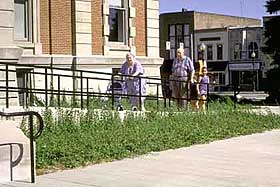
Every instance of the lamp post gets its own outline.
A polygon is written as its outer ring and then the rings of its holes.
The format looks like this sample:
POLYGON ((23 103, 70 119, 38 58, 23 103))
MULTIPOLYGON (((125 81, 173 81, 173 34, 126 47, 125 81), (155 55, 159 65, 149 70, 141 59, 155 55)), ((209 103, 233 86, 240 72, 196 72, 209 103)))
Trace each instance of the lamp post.
POLYGON ((206 45, 202 42, 199 46, 199 50, 198 48, 199 52, 201 52, 201 58, 203 61, 204 57, 204 52, 206 48, 206 45))
POLYGON ((253 78, 253 91, 257 91, 255 89, 255 71, 254 67, 255 61, 256 53, 253 51, 251 55, 251 56, 253 60, 253 76, 252 74, 253 78))
POLYGON ((206 45, 202 42, 199 46, 198 50, 199 52, 198 61, 199 65, 198 72, 201 73, 200 71, 201 69, 204 65, 204 60, 205 62, 204 57, 204 52, 206 48, 206 45))

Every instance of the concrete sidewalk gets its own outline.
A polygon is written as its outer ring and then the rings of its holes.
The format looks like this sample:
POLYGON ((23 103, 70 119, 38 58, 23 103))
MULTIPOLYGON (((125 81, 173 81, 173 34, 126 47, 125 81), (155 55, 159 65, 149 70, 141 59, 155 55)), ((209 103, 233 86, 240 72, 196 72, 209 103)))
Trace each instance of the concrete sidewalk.
MULTIPOLYGON (((136 158, 95 165, 84 168, 59 172, 38 176, 36 186, 41 187, 83 187, 87 186, 102 187, 280 187, 280 129, 268 132, 247 136, 239 137, 226 140, 218 141, 208 144, 200 145, 157 153, 153 153, 136 158)), ((0 186, 35 186, 29 184, 18 182, 4 184, 0 184, 0 186)))

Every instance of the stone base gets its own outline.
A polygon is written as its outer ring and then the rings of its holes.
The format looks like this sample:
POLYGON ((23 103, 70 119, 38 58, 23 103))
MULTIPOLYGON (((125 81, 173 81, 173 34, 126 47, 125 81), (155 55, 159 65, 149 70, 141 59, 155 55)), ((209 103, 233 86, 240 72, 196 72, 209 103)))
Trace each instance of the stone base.
MULTIPOLYGON (((0 47, 0 63, 1 61, 0 68, 0 87, 1 85, 0 92, 0 105, 6 105, 6 71, 5 73, 6 68, 5 63, 14 63, 16 64, 22 53, 22 49, 15 47, 0 47)), ((17 87, 17 79, 15 69, 16 71, 16 67, 11 65, 7 68, 9 69, 8 76, 8 83, 9 87, 17 87)), ((16 92, 9 92, 9 106, 18 106, 19 104, 18 97, 18 93, 16 92)))
MULTIPOLYGON (((11 143, 18 143, 12 145, 12 155, 13 161, 19 159, 19 164, 12 168, 13 175, 13 181, 21 181, 30 182, 31 180, 30 152, 29 140, 17 126, 20 125, 16 122, 11 120, 1 120, 0 131, 0 145, 11 143), (18 144, 22 145, 22 149, 17 145, 18 144)), ((0 146, 0 183, 7 182, 11 180, 10 161, 10 148, 9 144, 4 146, 0 146)))

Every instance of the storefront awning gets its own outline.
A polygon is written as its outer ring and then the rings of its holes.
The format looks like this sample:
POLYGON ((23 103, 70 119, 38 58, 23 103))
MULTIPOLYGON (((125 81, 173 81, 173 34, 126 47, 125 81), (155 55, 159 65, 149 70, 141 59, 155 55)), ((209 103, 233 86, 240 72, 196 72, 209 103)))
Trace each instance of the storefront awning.
POLYGON ((245 70, 249 71, 247 70, 252 71, 261 69, 260 68, 260 62, 248 62, 244 63, 229 63, 229 70, 232 71, 247 71, 245 70))
POLYGON ((212 62, 207 62, 207 68, 209 72, 224 72, 227 67, 228 63, 228 61, 210 61, 212 62))

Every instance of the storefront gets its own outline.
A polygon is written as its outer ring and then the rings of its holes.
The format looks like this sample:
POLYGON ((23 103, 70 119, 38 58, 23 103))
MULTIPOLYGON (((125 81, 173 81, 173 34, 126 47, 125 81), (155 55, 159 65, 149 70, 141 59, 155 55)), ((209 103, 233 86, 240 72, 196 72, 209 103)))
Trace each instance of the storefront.
POLYGON ((259 85, 260 73, 260 64, 262 64, 258 61, 254 62, 253 60, 252 62, 238 63, 229 63, 228 67, 229 73, 229 80, 230 84, 235 85, 240 85, 240 89, 244 91, 255 91, 259 89, 259 85))
POLYGON ((209 86, 210 91, 227 91, 228 87, 227 89, 228 80, 227 78, 228 74, 227 70, 228 62, 226 61, 215 61, 213 62, 209 62, 207 63, 208 75, 210 79, 210 88, 209 86))

